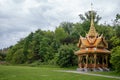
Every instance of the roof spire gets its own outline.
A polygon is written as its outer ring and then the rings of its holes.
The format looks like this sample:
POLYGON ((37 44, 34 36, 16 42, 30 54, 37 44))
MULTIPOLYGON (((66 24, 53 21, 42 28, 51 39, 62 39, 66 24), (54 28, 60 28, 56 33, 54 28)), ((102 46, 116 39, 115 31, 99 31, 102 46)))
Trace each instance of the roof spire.
POLYGON ((95 28, 94 25, 93 12, 92 8, 93 4, 91 2, 91 12, 90 10, 91 21, 90 28, 88 34, 90 36, 97 36, 97 33, 95 28))
POLYGON ((93 15, 93 9, 92 8, 93 4, 91 2, 91 10, 90 14, 91 18, 91 26, 89 27, 94 27, 93 15))

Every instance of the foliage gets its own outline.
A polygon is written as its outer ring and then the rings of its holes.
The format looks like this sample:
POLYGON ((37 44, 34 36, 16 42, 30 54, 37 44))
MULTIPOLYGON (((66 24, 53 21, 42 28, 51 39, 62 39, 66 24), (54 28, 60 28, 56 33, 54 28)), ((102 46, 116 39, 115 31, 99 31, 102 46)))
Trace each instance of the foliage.
POLYGON ((114 67, 117 72, 120 72, 120 46, 118 46, 112 49, 111 59, 110 62, 112 63, 114 67))
POLYGON ((115 24, 116 25, 120 25, 120 14, 116 14, 116 19, 114 20, 115 24))
POLYGON ((116 71, 116 72, 120 72, 120 26, 119 19, 120 21, 120 16, 118 13, 116 16, 114 28, 115 32, 115 36, 113 36, 110 40, 112 47, 113 45, 112 52, 110 62, 112 63, 113 67, 116 71))
POLYGON ((118 37, 114 36, 110 39, 110 40, 113 47, 119 46, 120 44, 120 39, 118 37))
POLYGON ((64 67, 75 66, 77 61, 76 62, 77 57, 75 56, 73 50, 76 48, 72 45, 63 45, 59 48, 58 52, 58 56, 57 63, 60 67, 64 67))
POLYGON ((60 25, 60 27, 62 27, 66 33, 70 35, 72 31, 73 25, 73 23, 67 22, 62 22, 60 25))
POLYGON ((4 61, 6 56, 6 54, 2 53, 0 53, 0 61, 4 61))
POLYGON ((118 26, 115 26, 116 36, 120 38, 120 25, 116 25, 118 26))
POLYGON ((5 56, 6 58, 7 50, 10 48, 2 48, 4 49, 0 49, 0 61, 5 61, 5 56))
POLYGON ((66 38, 68 34, 66 33, 62 27, 58 27, 57 29, 56 27, 55 34, 55 38, 56 40, 61 41, 66 38))
POLYGON ((25 54, 24 56, 23 51, 24 50, 20 49, 18 50, 13 54, 12 63, 15 64, 20 64, 24 62, 25 62, 25 54))
POLYGON ((120 14, 116 14, 116 19, 114 21, 114 25, 116 33, 116 36, 120 38, 120 14))
POLYGON ((93 16, 94 22, 97 24, 101 19, 101 18, 98 14, 97 16, 97 12, 93 11, 91 11, 93 12, 89 11, 84 14, 85 15, 81 14, 79 15, 80 19, 84 22, 90 22, 91 18, 91 16, 93 16), (91 15, 92 12, 93 15, 91 15))

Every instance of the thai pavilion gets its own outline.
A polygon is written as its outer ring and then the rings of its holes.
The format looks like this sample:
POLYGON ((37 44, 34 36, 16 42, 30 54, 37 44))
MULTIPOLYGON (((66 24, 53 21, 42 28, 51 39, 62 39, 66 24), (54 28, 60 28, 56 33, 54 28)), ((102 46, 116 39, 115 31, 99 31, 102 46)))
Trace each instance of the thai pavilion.
POLYGON ((81 50, 76 51, 75 54, 76 55, 78 56, 78 66, 79 66, 78 70, 83 71, 109 71, 108 66, 108 58, 110 54, 110 52, 108 49, 107 51, 108 45, 104 37, 102 36, 104 35, 99 35, 96 31, 95 26, 94 28, 94 23, 92 11, 91 9, 91 21, 90 28, 88 34, 86 34, 86 37, 84 37, 80 36, 79 41, 77 45, 80 49, 81 50))

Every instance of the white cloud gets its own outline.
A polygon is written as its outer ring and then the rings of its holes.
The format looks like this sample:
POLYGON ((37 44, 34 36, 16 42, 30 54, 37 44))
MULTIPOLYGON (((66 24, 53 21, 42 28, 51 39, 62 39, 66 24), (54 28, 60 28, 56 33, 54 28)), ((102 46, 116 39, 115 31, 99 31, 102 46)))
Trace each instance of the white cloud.
POLYGON ((103 0, 65 0, 0 0, 0 38, 0 48, 2 48, 7 47, 16 43, 20 38, 24 38, 26 36, 32 31, 34 31, 38 29, 39 28, 44 30, 48 29, 50 30, 54 30, 56 26, 60 25, 58 24, 64 21, 75 22, 79 22, 79 14, 83 14, 89 10, 90 10, 90 5, 92 1, 94 5, 93 7, 94 7, 93 9, 97 11, 100 16, 102 16, 102 20, 101 23, 103 23, 106 21, 109 23, 111 23, 111 19, 114 19, 116 14, 120 12, 119 6, 120 2, 119 0, 109 0, 111 1, 103 0))

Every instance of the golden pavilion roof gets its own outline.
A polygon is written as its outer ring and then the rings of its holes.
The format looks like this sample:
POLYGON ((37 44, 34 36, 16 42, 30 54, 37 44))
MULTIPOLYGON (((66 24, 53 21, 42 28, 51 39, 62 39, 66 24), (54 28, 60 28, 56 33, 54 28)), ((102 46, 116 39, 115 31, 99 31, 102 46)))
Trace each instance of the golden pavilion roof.
MULTIPOLYGON (((108 45, 104 37, 103 36, 103 35, 98 36, 100 35, 97 33, 95 28, 94 25, 93 15, 90 16, 92 16, 91 19, 91 23, 90 28, 88 34, 86 34, 86 37, 82 37, 81 35, 79 41, 77 45, 77 46, 81 49, 75 52, 76 55, 86 53, 110 53, 110 51, 105 48, 108 48, 108 45)), ((91 13, 92 15, 92 10, 91 13)))

